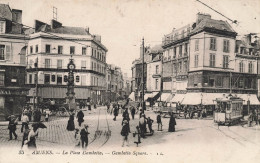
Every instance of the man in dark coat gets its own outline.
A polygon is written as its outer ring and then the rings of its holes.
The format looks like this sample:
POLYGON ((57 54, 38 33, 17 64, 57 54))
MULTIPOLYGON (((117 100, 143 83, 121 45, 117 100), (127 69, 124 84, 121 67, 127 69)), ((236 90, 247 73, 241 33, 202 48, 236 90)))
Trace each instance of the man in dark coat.
POLYGON ((169 127, 168 132, 175 132, 175 128, 176 122, 175 117, 173 115, 172 113, 169 121, 169 127))
POLYGON ((139 120, 139 126, 141 133, 141 137, 144 138, 145 138, 146 125, 146 121, 145 116, 146 115, 142 114, 140 119, 139 120))
POLYGON ((158 127, 158 131, 162 131, 162 127, 161 114, 163 113, 160 112, 157 116, 157 121, 158 127), (159 129, 160 126, 161 129, 159 129))
POLYGON ((134 118, 136 111, 135 107, 132 106, 131 109, 131 113, 133 121, 134 119, 134 118))
POLYGON ((148 117, 147 122, 150 133, 153 133, 152 125, 153 121, 150 117, 148 117))
POLYGON ((88 131, 88 125, 85 125, 83 129, 81 129, 80 133, 82 145, 82 148, 87 148, 88 144, 88 136, 90 133, 88 131))
POLYGON ((83 121, 84 123, 84 114, 81 109, 77 114, 77 116, 79 125, 80 127, 83 121))
POLYGON ((116 121, 116 117, 118 116, 118 108, 116 106, 114 109, 114 116, 113 120, 116 121))
POLYGON ((16 136, 15 137, 16 140, 17 138, 17 134, 15 133, 16 129, 17 121, 16 117, 13 115, 12 115, 8 118, 9 120, 8 128, 9 130, 9 140, 12 140, 12 135, 16 136))

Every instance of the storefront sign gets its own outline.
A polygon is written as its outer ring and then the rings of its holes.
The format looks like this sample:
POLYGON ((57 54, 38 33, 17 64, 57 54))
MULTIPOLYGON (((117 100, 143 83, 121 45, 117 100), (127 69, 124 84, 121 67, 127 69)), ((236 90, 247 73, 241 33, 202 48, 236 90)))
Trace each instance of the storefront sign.
POLYGON ((0 95, 27 95, 28 93, 28 91, 13 90, 0 90, 0 95))
POLYGON ((178 81, 187 80, 188 78, 188 76, 186 75, 179 75, 181 76, 177 76, 176 79, 178 81))

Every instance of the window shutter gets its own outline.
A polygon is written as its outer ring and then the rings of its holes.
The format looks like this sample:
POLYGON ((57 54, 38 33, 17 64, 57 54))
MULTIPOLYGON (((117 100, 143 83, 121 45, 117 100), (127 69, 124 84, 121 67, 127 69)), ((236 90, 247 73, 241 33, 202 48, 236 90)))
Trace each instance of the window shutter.
POLYGON ((12 60, 11 53, 10 45, 6 45, 6 60, 11 60, 11 58, 12 60))

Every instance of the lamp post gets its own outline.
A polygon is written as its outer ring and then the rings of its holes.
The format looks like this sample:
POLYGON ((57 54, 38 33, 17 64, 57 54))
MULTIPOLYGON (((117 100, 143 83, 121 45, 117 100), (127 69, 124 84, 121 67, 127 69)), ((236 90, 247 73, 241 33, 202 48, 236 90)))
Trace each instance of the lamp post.
POLYGON ((250 113, 250 99, 249 101, 250 97, 250 95, 249 92, 247 96, 248 98, 247 104, 248 110, 248 116, 250 113))
POLYGON ((142 40, 142 49, 143 47, 142 52, 143 52, 142 57, 142 113, 144 113, 145 106, 144 95, 144 55, 145 51, 144 46, 144 37, 142 40))

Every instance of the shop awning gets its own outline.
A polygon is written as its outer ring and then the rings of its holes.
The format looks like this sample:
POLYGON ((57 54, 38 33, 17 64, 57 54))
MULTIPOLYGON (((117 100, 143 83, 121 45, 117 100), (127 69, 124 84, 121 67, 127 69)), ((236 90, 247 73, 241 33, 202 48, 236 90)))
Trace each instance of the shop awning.
POLYGON ((160 99, 159 97, 157 101, 162 101, 169 102, 172 98, 172 94, 170 93, 162 93, 160 99))
POLYGON ((186 94, 184 99, 182 103, 180 104, 187 105, 200 105, 198 104, 207 105, 213 105, 217 104, 215 102, 216 98, 221 98, 226 95, 222 93, 203 93, 197 92, 199 93, 188 93, 186 94))
POLYGON ((245 101, 243 101, 243 105, 247 105, 247 101, 249 100, 250 101, 250 105, 260 105, 260 103, 256 95, 257 94, 248 94, 250 95, 246 94, 236 94, 234 95, 241 98, 245 101))
POLYGON ((145 101, 149 99, 150 97, 150 99, 155 97, 155 96, 159 94, 159 92, 154 92, 150 93, 147 93, 144 95, 144 99, 145 101))
POLYGON ((176 102, 178 102, 182 104, 183 101, 186 94, 175 94, 174 97, 169 101, 174 102, 178 103, 176 102))
POLYGON ((181 103, 181 104, 186 105, 197 105, 201 104, 201 93, 188 93, 184 95, 186 96, 185 97, 181 103))
POLYGON ((133 101, 135 101, 135 93, 133 92, 132 91, 128 98, 132 100, 133 101))

